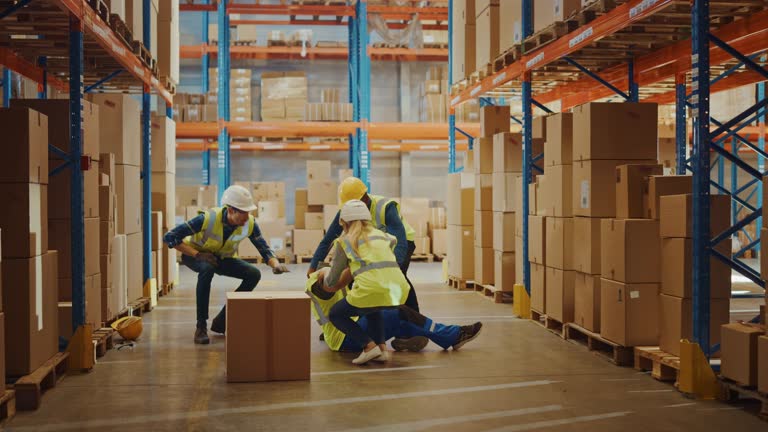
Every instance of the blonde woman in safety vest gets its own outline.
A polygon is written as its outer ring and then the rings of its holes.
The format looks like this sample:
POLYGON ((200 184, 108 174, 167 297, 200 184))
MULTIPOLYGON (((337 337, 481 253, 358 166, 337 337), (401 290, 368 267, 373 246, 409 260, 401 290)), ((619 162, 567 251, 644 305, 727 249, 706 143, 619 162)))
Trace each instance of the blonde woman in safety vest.
POLYGON ((340 222, 344 231, 344 235, 335 240, 336 250, 327 279, 324 272, 318 273, 325 290, 330 292, 337 291, 345 287, 354 279, 353 287, 344 298, 335 303, 329 310, 328 317, 331 323, 358 346, 363 347, 361 354, 353 360, 353 364, 364 364, 371 360, 384 361, 389 360, 389 352, 386 350, 382 311, 388 308, 395 308, 405 303, 410 288, 396 261, 393 251, 397 240, 372 226, 369 208, 361 200, 350 200, 340 210, 340 222), (367 319, 367 332, 356 323, 354 317, 363 317, 367 319))
MULTIPOLYGON (((212 278, 216 274, 243 280, 236 291, 252 291, 260 281, 261 273, 255 266, 238 258, 237 251, 240 242, 247 239, 255 246, 275 274, 285 273, 289 270, 278 261, 273 252, 263 237, 254 217, 249 213, 256 209, 251 193, 244 187, 235 184, 224 191, 221 201, 222 207, 213 208, 203 211, 196 217, 177 226, 166 234, 163 239, 169 248, 174 248, 182 253, 181 262, 198 274, 196 290, 197 322, 194 340, 195 344, 208 344, 207 323, 212 278)), ((226 330, 226 306, 212 321, 211 330, 218 333, 224 334, 226 330)))

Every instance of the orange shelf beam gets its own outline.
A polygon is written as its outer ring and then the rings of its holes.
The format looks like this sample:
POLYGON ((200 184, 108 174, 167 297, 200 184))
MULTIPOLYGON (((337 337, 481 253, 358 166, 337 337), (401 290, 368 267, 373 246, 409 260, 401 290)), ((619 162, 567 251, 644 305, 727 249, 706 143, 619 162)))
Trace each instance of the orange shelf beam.
MULTIPOLYGON (((308 60, 344 60, 348 58, 348 47, 308 47, 304 49, 298 46, 230 46, 231 59, 285 59, 308 60), (301 56, 304 50, 305 55, 301 56)), ((448 49, 436 48, 410 49, 406 48, 380 48, 368 47, 372 60, 383 61, 447 61, 448 55, 448 49)), ((202 45, 180 46, 180 58, 199 59, 205 53, 215 56, 218 54, 218 47, 204 44, 202 45)))
MULTIPOLYGON (((333 137, 346 136, 355 132, 360 124, 355 122, 228 122, 227 126, 229 134, 233 137, 269 137, 273 138, 286 137, 333 137)), ((448 123, 392 123, 385 122, 381 123, 367 123, 369 139, 400 140, 437 140, 448 139, 448 123)), ((219 124, 215 122, 179 122, 176 126, 176 137, 194 139, 209 138, 214 139, 218 137, 219 124)), ((478 136, 480 132, 479 124, 460 124, 456 126, 471 135, 478 136)))
MULTIPOLYGON (((750 85, 765 81, 765 77, 754 71, 749 70, 743 72, 735 73, 714 83, 710 89, 712 93, 720 92, 733 89, 747 85, 750 85)), ((676 103, 676 94, 675 90, 659 94, 643 99, 643 102, 650 102, 663 105, 676 103)))
MULTIPOLYGON (((0 48, 0 65, 8 68, 37 83, 43 83, 43 70, 37 66, 20 57, 12 51, 6 48, 0 48)), ((68 83, 57 78, 50 73, 47 77, 47 82, 60 91, 67 92, 69 88, 68 83)))
MULTIPOLYGON (((230 149, 234 151, 348 151, 350 144, 343 142, 335 142, 313 143, 304 142, 298 143, 273 143, 269 142, 251 143, 241 143, 235 142, 230 145, 230 149)), ((382 152, 386 151, 395 152, 409 152, 416 151, 439 152, 448 152, 448 144, 433 144, 395 143, 378 143, 374 142, 369 144, 369 151, 382 152)), ((201 151, 205 149, 214 150, 218 150, 217 143, 193 142, 178 142, 176 146, 176 151, 201 151)), ((457 151, 466 151, 469 146, 465 143, 457 143, 457 151)))
MULTIPOLYGON (((293 25, 298 26, 346 26, 349 24, 345 21, 312 19, 292 19, 286 20, 259 20, 247 19, 231 20, 230 24, 234 26, 243 24, 250 25, 281 26, 289 26, 293 25)), ((444 24, 422 24, 422 29, 427 30, 448 30, 448 26, 444 24)), ((388 22, 387 25, 389 29, 404 29, 408 24, 400 22, 388 22)))

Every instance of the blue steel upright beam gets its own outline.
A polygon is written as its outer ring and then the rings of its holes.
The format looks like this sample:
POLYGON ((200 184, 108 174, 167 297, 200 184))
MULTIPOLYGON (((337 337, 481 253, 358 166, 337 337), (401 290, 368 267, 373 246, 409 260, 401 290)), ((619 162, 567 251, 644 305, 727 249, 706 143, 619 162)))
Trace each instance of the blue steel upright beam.
POLYGON ((639 85, 637 81, 638 75, 633 59, 628 62, 628 95, 627 102, 639 102, 639 85))
MULTIPOLYGON (((201 62, 201 89, 203 94, 207 94, 209 90, 209 67, 210 55, 207 51, 202 55, 201 62)), ((210 150, 206 145, 202 152, 202 185, 210 185, 210 150)), ((202 14, 202 43, 207 44, 209 40, 209 18, 210 16, 208 11, 204 11, 202 14)), ((204 0, 204 4, 210 4, 210 0, 204 0)))
POLYGON ((686 175, 686 169, 687 127, 686 113, 687 113, 686 79, 685 74, 678 74, 676 77, 676 131, 675 130, 676 138, 675 146, 676 150, 676 175, 686 175))
POLYGON ((84 60, 83 29, 82 22, 71 16, 70 20, 69 49, 69 69, 70 79, 69 83, 70 99, 70 155, 72 163, 70 183, 71 187, 70 202, 71 232, 71 251, 72 329, 76 329, 85 323, 85 256, 84 233, 84 194, 83 175, 80 164, 82 156, 82 116, 84 88, 83 83, 84 60))
MULTIPOLYGON (((736 195, 736 191, 738 190, 738 166, 732 162, 730 165, 731 176, 730 183, 730 195, 732 196, 736 195)), ((735 200, 731 200, 731 221, 736 222, 738 219, 738 214, 739 208, 738 204, 735 200)), ((735 156, 733 157, 739 158, 739 150, 740 146, 738 140, 734 138, 731 144, 731 153, 735 156)))
POLYGON ((3 107, 7 108, 10 106, 11 92, 11 85, 12 77, 10 68, 2 68, 2 93, 3 98, 2 101, 3 107))
POLYGON ((693 150, 692 161, 693 169, 693 263, 692 267, 693 297, 692 301, 693 317, 693 339, 708 356, 710 350, 710 256, 711 252, 710 237, 710 149, 711 145, 710 124, 710 53, 708 34, 710 25, 709 0, 697 0, 692 5, 692 90, 693 150))
POLYGON ((371 82, 370 78, 371 68, 371 60, 368 51, 368 46, 369 38, 367 26, 367 1, 358 1, 356 7, 357 8, 356 17, 358 30, 357 34, 358 44, 358 80, 360 104, 359 105, 361 126, 358 128, 357 135, 358 142, 357 142, 359 162, 360 179, 370 189, 370 180, 369 176, 370 164, 370 154, 368 148, 368 124, 370 121, 371 103, 370 99, 371 91, 371 82))
MULTIPOLYGON (((523 282, 529 297, 531 293, 529 251, 528 245, 529 227, 529 185, 532 180, 532 124, 533 120, 532 109, 532 85, 531 81, 532 75, 529 71, 523 75, 522 90, 523 130, 523 147, 522 168, 523 172, 522 191, 522 240, 523 282)), ((529 37, 533 32, 533 0, 522 0, 522 30, 523 38, 529 37)))
MULTIPOLYGON (((449 0, 448 4, 448 85, 450 88, 453 84, 453 33, 454 31, 453 14, 454 0, 449 0)), ((448 117, 449 129, 449 173, 453 173, 456 172, 456 124, 455 111, 450 108, 448 117)))
MULTIPOLYGON (((142 111, 141 115, 142 141, 142 206, 143 270, 143 277, 142 281, 145 285, 153 276, 152 261, 152 220, 151 216, 152 210, 151 195, 152 189, 151 184, 152 180, 151 159, 151 89, 145 84, 142 96, 142 111)), ((143 42, 146 47, 151 47, 151 0, 143 0, 143 42)))
MULTIPOLYGON (((757 121, 760 131, 758 135, 758 149, 765 151, 765 138, 766 116, 765 110, 763 110, 757 121)), ((763 185, 761 181, 757 181, 757 207, 762 209, 763 203, 763 185)), ((757 83, 757 100, 763 100, 766 98, 765 87, 765 82, 757 83)), ((765 173, 765 157, 758 153, 758 169, 761 173, 765 173)), ((762 227, 762 217, 757 220, 756 227, 762 227)), ((757 242, 756 251, 760 251, 760 242, 757 242)), ((758 237, 760 236, 760 230, 755 230, 758 237)), ((763 62, 765 61, 765 57, 762 58, 763 62)))
POLYGON ((38 95, 38 99, 47 99, 48 95, 48 78, 47 61, 47 57, 43 56, 39 58, 39 65, 42 70, 42 83, 39 84, 39 90, 38 95))
MULTIPOLYGON (((229 31, 226 1, 219 1, 217 18, 218 28, 218 49, 219 51, 217 59, 218 73, 218 120, 227 122, 230 120, 229 113, 229 95, 230 73, 228 63, 230 54, 229 37, 229 31)), ((218 200, 219 202, 225 189, 229 186, 230 180, 229 174, 230 156, 230 139, 227 128, 225 125, 220 128, 218 139, 218 200)))
MULTIPOLYGON (((353 121, 358 122, 359 118, 358 77, 358 50, 357 46, 358 42, 357 34, 358 34, 357 22, 355 17, 348 17, 348 69, 349 91, 349 101, 352 105, 353 109, 353 121)), ((349 134, 349 154, 348 158, 349 168, 353 170, 353 175, 359 177, 359 164, 357 156, 357 132, 349 134)))

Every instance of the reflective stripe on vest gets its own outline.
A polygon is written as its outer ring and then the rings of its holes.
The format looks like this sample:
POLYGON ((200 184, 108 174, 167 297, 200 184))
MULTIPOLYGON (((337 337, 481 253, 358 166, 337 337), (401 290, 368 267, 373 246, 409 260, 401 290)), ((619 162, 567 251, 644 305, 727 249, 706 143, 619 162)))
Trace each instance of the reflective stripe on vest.
POLYGON ((376 202, 374 220, 377 229, 381 229, 385 227, 385 212, 384 210, 389 203, 392 202, 390 199, 381 199, 376 202))
POLYGON ((361 267, 366 265, 367 263, 361 259, 358 253, 352 248, 351 243, 349 239, 345 238, 343 241, 343 247, 345 251, 348 255, 352 257, 352 259, 359 263, 361 267))
POLYGON ((329 318, 325 315, 319 302, 317 298, 310 292, 306 291, 307 294, 310 298, 314 306, 316 312, 319 318, 315 321, 321 326, 330 322, 329 318))
POLYGON ((198 243, 191 240, 199 246, 203 247, 208 240, 211 239, 222 243, 222 238, 214 234, 214 229, 216 222, 216 211, 211 209, 207 211, 208 220, 207 221, 207 226, 202 238, 198 243))
POLYGON ((251 222, 250 217, 242 227, 242 231, 240 235, 236 236, 233 234, 228 240, 228 241, 239 242, 247 238, 250 230, 250 224, 251 222))
POLYGON ((400 268, 396 261, 384 261, 382 262, 377 262, 369 264, 362 266, 354 272, 352 274, 353 277, 356 277, 363 273, 371 270, 389 268, 400 268))

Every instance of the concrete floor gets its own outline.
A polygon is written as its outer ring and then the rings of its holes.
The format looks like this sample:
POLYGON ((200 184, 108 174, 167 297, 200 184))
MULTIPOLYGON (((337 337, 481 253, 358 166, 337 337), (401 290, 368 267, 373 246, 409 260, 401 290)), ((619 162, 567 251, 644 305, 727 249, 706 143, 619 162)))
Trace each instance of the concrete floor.
MULTIPOLYGON (((160 300, 159 306, 145 317, 145 333, 134 350, 109 351, 90 374, 67 377, 44 397, 42 407, 35 413, 19 413, 6 427, 13 431, 104 430, 198 431, 255 430, 414 431, 418 430, 451 431, 681 431, 766 430, 766 424, 747 411, 753 407, 687 400, 672 388, 630 368, 619 368, 531 322, 513 318, 510 305, 496 305, 474 293, 455 291, 439 283, 440 264, 415 264, 411 271, 424 313, 441 322, 465 324, 480 320, 484 323, 482 335, 459 352, 443 351, 431 343, 424 353, 395 353, 393 362, 385 366, 355 367, 350 362, 355 355, 332 353, 317 339, 318 327, 312 337, 312 379, 308 382, 281 382, 257 384, 226 384, 225 379, 223 337, 214 337, 210 346, 197 346, 192 343, 194 324, 194 274, 182 270, 181 287, 160 300)), ((289 275, 275 276, 267 272, 258 288, 302 290, 306 265, 298 265, 289 275)), ((236 287, 235 280, 215 278, 211 314, 215 314, 225 298, 224 291, 236 287)))

